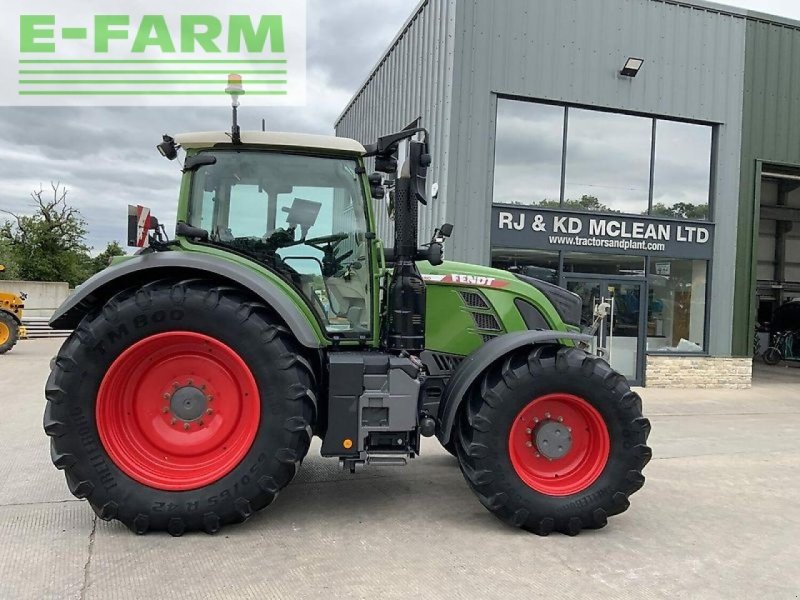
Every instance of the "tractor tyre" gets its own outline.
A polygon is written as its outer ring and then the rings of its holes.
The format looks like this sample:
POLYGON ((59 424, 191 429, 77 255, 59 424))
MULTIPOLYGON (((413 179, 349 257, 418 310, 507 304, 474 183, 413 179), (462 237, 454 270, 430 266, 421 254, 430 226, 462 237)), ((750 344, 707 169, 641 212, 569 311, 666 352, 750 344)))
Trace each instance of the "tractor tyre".
POLYGON ((782 359, 782 354, 777 347, 771 346, 763 353, 762 358, 765 364, 772 366, 778 365, 782 359))
POLYGON ((445 450, 451 455, 456 458, 458 458, 457 447, 457 440, 455 436, 451 436, 451 438, 448 443, 442 445, 445 450))
POLYGON ((651 424, 642 416, 641 398, 631 390, 626 380, 601 359, 574 348, 546 345, 521 350, 506 357, 488 369, 471 389, 464 401, 455 430, 459 462, 465 478, 484 506, 504 522, 543 536, 554 531, 576 536, 583 528, 600 528, 606 525, 607 518, 625 511, 629 505, 629 496, 641 488, 644 482, 642 470, 653 455, 646 444, 651 424))
POLYGON ((0 354, 4 354, 11 350, 16 344, 19 338, 19 326, 17 321, 8 313, 4 311, 0 311, 0 354))
POLYGON ((194 280, 162 280, 116 294, 104 307, 86 316, 60 349, 46 385, 45 431, 51 438, 51 457, 56 467, 65 471, 68 487, 75 497, 87 499, 99 518, 120 521, 137 534, 162 529, 175 536, 194 530, 216 533, 223 525, 245 521, 253 512, 268 506, 293 478, 308 450, 316 411, 315 375, 293 337, 268 308, 235 288, 194 280))

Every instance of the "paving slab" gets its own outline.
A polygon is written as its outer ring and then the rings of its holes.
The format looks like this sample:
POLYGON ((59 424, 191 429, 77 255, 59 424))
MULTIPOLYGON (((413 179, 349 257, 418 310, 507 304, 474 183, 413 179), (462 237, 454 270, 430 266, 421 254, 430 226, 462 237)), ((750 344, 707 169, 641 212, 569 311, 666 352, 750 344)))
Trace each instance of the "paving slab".
POLYGON ((319 457, 316 440, 298 476, 273 505, 241 526, 227 527, 219 535, 191 534, 177 539, 160 533, 137 537, 120 525, 97 520, 87 504, 71 498, 61 475, 49 463, 48 442, 41 430, 42 389, 57 340, 22 341, 13 352, 0 358, 0 382, 5 411, 0 423, 0 598, 152 599, 213 598, 533 598, 800 598, 799 540, 800 536, 800 378, 785 369, 776 376, 759 368, 754 390, 642 390, 646 413, 653 422, 653 460, 646 469, 647 483, 632 499, 631 509, 598 531, 586 531, 574 538, 558 535, 542 538, 509 528, 490 515, 470 493, 454 460, 433 440, 425 440, 423 455, 405 468, 370 468, 354 476, 340 471, 336 462, 319 457))

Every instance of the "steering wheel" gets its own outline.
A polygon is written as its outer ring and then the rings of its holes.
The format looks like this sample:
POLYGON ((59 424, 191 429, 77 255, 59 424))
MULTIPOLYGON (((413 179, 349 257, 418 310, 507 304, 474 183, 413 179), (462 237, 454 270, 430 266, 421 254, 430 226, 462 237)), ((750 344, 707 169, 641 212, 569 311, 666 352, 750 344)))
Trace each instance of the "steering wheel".
POLYGON ((337 276, 342 270, 343 261, 353 255, 353 251, 349 250, 340 256, 336 256, 336 249, 340 243, 349 237, 348 234, 342 233, 333 234, 305 240, 304 244, 308 245, 322 252, 323 276, 326 277, 337 276))
POLYGON ((317 244, 328 244, 328 245, 340 242, 348 238, 348 234, 344 233, 337 233, 326 236, 322 236, 315 238, 307 239, 303 242, 307 245, 310 245, 320 250, 324 251, 324 249, 317 246, 317 244))

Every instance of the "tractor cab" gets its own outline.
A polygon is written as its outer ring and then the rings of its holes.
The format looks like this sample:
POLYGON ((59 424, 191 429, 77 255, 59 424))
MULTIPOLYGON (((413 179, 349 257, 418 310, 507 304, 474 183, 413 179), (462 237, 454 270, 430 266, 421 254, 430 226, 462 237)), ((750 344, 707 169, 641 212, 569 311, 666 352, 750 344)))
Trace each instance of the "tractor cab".
POLYGON ((364 184, 362 159, 365 149, 358 142, 323 136, 259 132, 242 132, 239 144, 232 144, 230 137, 220 133, 188 134, 174 138, 188 154, 184 191, 185 203, 181 208, 177 233, 182 234, 193 244, 231 252, 259 263, 292 285, 313 311, 327 334, 339 337, 372 337, 374 322, 374 281, 375 241, 364 184))

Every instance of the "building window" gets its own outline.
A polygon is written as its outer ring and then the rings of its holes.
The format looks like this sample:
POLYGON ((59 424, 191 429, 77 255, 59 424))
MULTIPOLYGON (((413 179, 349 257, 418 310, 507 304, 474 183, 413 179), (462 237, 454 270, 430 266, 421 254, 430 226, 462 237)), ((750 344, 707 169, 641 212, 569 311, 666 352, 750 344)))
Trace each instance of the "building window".
POLYGON ((559 209, 702 220, 709 219, 713 127, 634 115, 498 98, 493 202, 497 203, 559 209))
POLYGON ((509 204, 559 207, 560 201, 564 120, 565 108, 556 106, 499 99, 498 104, 495 156, 494 189, 495 202, 509 204))
POLYGON ((709 126, 659 120, 656 126, 656 134, 652 208, 651 215, 704 220, 709 218, 709 198, 711 174, 712 130, 709 126))
POLYGON ((587 253, 567 252, 564 258, 564 272, 568 274, 574 273, 589 274, 599 274, 619 276, 644 276, 645 258, 641 256, 631 255, 618 255, 598 253, 587 253))
POLYGON ((684 352, 703 352, 705 345, 706 291, 708 264, 706 260, 696 260, 652 258, 650 262, 647 333, 647 348, 648 352, 661 351, 684 352))
POLYGON ((639 214, 646 214, 648 209, 650 174, 650 159, 652 144, 652 119, 590 110, 570 108, 568 114, 565 190, 563 208, 570 209, 639 214))

